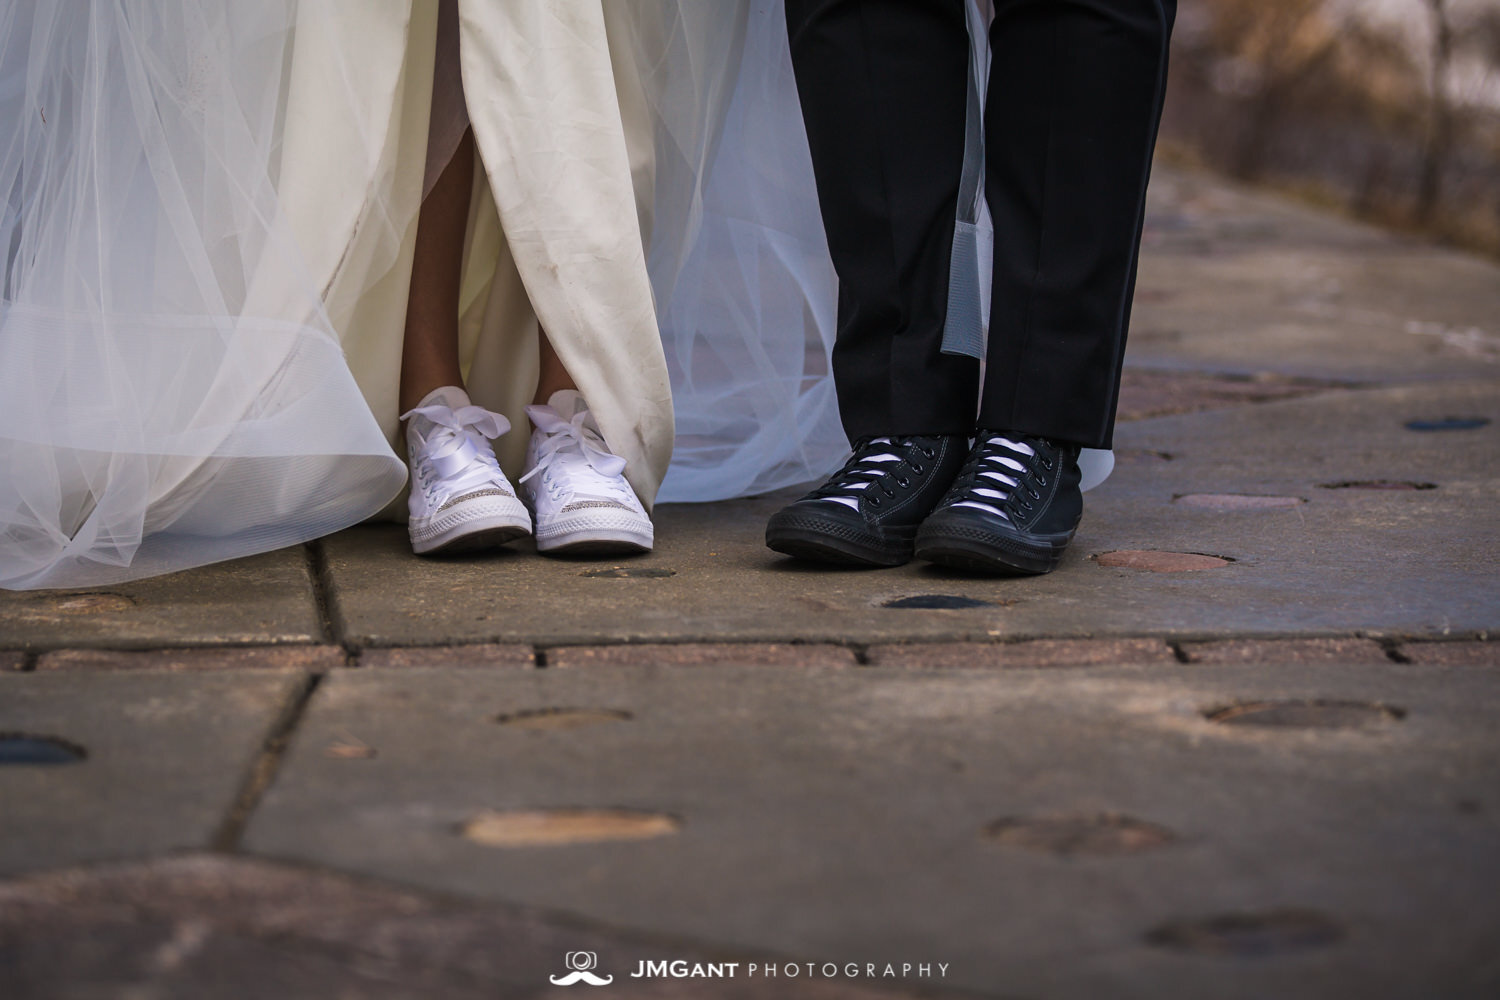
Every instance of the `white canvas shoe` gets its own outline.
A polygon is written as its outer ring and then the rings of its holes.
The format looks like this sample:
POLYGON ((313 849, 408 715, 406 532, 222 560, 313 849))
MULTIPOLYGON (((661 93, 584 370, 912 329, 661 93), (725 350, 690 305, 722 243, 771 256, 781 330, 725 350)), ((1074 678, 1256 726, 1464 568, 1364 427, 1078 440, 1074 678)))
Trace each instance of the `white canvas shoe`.
POLYGON ((489 441, 509 431, 510 424, 504 416, 471 404, 464 390, 450 386, 437 389, 400 418, 405 421, 411 481, 409 500, 409 532, 414 552, 421 554, 453 553, 494 547, 531 533, 531 519, 528 511, 500 469, 489 441))
POLYGON ((536 428, 527 447, 526 472, 519 481, 522 493, 535 515, 537 548, 540 552, 574 555, 597 555, 650 551, 654 542, 653 525, 634 491, 622 475, 626 461, 610 453, 587 404, 576 390, 560 390, 552 395, 546 406, 527 406, 527 412, 536 428))

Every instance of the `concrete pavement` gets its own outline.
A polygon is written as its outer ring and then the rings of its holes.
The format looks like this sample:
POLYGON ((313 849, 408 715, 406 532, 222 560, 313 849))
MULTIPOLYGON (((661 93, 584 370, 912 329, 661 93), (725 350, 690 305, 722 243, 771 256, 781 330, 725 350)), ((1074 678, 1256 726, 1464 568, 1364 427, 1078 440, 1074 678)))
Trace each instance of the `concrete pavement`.
POLYGON ((788 495, 659 509, 655 553, 614 563, 543 560, 530 549, 438 561, 412 558, 399 528, 365 525, 302 548, 94 592, 0 593, 0 997, 526 997, 596 988, 552 985, 595 954, 604 997, 1493 997, 1500 988, 1500 763, 1500 514, 1500 266, 1313 213, 1197 174, 1161 169, 1153 186, 1112 479, 1088 497, 1085 524, 1059 571, 1039 579, 980 579, 915 565, 881 572, 812 570, 763 549, 763 521, 788 495))

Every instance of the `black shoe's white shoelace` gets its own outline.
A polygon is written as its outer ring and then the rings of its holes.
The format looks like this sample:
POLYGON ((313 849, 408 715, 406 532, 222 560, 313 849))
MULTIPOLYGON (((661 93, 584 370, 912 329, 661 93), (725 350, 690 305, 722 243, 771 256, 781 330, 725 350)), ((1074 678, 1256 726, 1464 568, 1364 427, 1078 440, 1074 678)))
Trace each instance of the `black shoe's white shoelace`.
POLYGON ((1016 491, 1023 488, 1019 479, 1028 471, 1024 460, 1036 457, 1036 450, 1028 443, 997 435, 990 437, 984 442, 986 449, 995 449, 982 455, 974 472, 972 481, 960 500, 950 505, 954 507, 968 507, 982 510, 1008 520, 1010 516, 1004 507, 1015 500, 1016 491))
MULTIPOLYGON (((842 504, 857 511, 861 497, 877 486, 888 497, 896 495, 880 484, 882 480, 905 461, 917 474, 923 470, 920 462, 912 453, 917 450, 924 459, 933 459, 933 452, 908 437, 876 437, 861 443, 848 463, 823 486, 815 492, 814 497, 819 500, 842 504)), ((874 502, 879 505, 878 496, 874 502)))

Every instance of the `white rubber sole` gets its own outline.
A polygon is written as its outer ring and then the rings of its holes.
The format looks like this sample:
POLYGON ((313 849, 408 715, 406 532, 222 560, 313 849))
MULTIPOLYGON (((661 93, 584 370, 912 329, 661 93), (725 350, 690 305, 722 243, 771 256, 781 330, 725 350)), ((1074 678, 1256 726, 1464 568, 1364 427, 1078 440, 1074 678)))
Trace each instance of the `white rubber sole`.
POLYGON ((650 520, 623 513, 619 518, 607 517, 571 518, 560 524, 539 526, 536 538, 537 550, 542 553, 564 555, 604 555, 651 551, 654 543, 654 531, 650 520))
POLYGON ((413 551, 420 555, 448 554, 477 551, 499 547, 511 541, 531 534, 532 524, 529 512, 519 500, 499 501, 493 498, 485 498, 455 505, 425 523, 414 521, 408 524, 413 551))

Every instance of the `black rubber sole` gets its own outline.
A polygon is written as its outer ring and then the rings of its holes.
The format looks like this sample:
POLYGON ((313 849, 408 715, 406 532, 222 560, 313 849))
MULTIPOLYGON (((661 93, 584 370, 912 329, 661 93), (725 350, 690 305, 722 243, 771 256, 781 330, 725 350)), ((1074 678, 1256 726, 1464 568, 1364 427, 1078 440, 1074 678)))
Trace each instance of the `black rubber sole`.
POLYGON ((1041 575, 1057 568, 1072 536, 1049 539, 1025 540, 993 532, 970 528, 938 526, 929 530, 924 526, 915 543, 915 557, 945 567, 993 575, 1041 575))
POLYGON ((891 567, 903 565, 913 559, 913 542, 916 531, 915 527, 883 536, 859 531, 848 525, 816 518, 791 515, 786 517, 783 512, 773 516, 766 529, 766 545, 773 550, 799 559, 850 566, 891 567))

